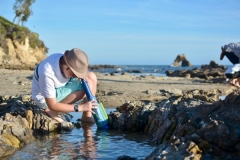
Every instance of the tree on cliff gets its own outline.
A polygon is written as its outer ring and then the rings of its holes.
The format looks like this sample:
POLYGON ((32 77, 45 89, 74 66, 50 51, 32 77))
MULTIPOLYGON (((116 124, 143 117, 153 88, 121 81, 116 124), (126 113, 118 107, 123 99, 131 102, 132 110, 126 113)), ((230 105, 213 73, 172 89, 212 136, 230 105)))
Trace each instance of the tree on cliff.
POLYGON ((27 21, 30 15, 34 14, 33 13, 30 7, 31 7, 31 5, 37 0, 16 0, 15 4, 13 5, 13 9, 15 12, 15 16, 13 20, 13 24, 14 23, 16 18, 18 18, 18 22, 17 24, 19 25, 21 21, 23 26, 23 23, 27 21))

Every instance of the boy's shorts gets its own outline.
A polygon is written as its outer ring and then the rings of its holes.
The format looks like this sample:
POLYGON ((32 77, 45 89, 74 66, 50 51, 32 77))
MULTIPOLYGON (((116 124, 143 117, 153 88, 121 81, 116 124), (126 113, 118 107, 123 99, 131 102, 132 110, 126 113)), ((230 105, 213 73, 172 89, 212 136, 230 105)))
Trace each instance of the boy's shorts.
MULTIPOLYGON (((56 90, 56 98, 57 102, 59 102, 69 95, 70 94, 74 92, 79 90, 83 90, 83 87, 81 81, 77 78, 71 78, 67 83, 65 86, 59 88, 55 88, 56 90)), ((41 108, 46 109, 47 107, 46 102, 44 103, 37 103, 37 106, 41 108)))

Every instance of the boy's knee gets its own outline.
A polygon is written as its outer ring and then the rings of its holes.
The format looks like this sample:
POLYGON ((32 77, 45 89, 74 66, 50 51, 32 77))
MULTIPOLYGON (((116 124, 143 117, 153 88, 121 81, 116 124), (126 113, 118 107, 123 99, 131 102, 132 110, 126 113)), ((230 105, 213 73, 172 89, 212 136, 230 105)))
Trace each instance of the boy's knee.
POLYGON ((97 78, 95 73, 91 72, 89 72, 87 76, 87 79, 95 83, 97 82, 97 78))

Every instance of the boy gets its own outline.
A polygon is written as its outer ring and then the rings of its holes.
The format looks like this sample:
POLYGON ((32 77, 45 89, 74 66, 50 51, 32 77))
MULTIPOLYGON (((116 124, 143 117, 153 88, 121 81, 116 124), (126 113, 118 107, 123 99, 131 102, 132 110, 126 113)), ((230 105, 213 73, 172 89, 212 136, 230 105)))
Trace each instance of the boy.
POLYGON ((97 105, 94 101, 87 102, 85 99, 85 93, 82 87, 80 79, 84 79, 87 81, 92 92, 95 95, 97 88, 97 80, 96 75, 92 72, 88 72, 88 57, 85 52, 77 48, 73 48, 72 50, 66 50, 64 54, 60 53, 53 54, 49 56, 41 62, 36 68, 34 72, 32 83, 32 97, 34 101, 40 108, 45 109, 45 113, 55 120, 60 123, 64 122, 59 113, 60 112, 74 112, 82 111, 82 121, 95 123, 92 117, 93 109, 96 109, 97 105), (82 99, 84 98, 84 103, 79 105, 74 103, 82 99))

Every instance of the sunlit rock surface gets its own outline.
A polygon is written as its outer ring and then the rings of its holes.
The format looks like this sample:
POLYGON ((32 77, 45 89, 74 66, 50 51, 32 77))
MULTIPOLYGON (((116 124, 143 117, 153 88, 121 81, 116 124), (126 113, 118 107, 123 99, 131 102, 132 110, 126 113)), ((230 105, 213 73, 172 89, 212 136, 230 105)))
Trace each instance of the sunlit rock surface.
MULTIPOLYGON (((18 149, 27 144, 35 140, 36 136, 42 136, 51 132, 61 131, 62 127, 61 125, 51 118, 47 116, 45 112, 37 107, 33 102, 30 95, 23 95, 18 97, 10 96, 1 96, 0 99, 0 153, 0 157, 5 157, 10 155, 14 153, 18 149)), ((62 117, 71 118, 69 114, 66 114, 62 117)), ((69 126, 69 129, 72 129, 72 126, 69 126)))

